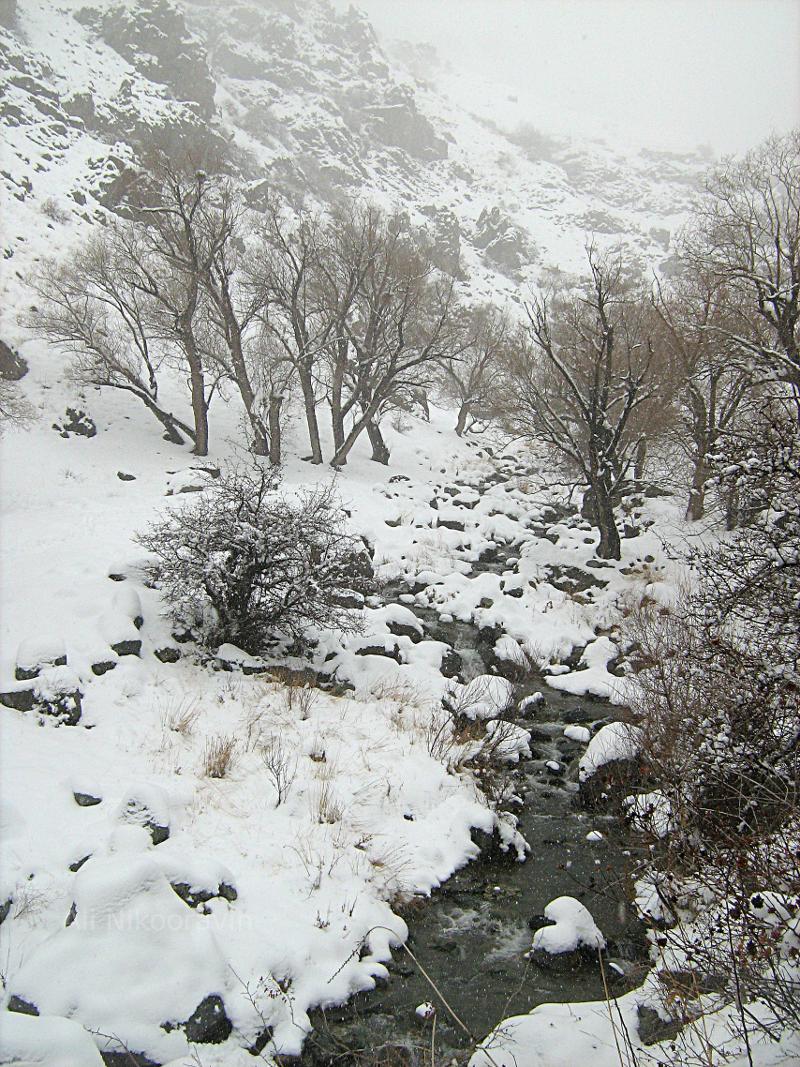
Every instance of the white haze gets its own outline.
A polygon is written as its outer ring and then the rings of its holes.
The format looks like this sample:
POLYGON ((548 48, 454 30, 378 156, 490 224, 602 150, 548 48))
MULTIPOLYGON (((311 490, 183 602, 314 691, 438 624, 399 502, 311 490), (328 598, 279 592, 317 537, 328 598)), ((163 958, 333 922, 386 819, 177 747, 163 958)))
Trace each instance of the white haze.
MULTIPOLYGON (((550 133, 590 136, 659 148, 683 150, 709 144, 716 152, 741 152, 773 132, 784 132, 800 120, 800 4, 795 0, 358 0, 356 5, 368 15, 385 44, 396 38, 434 46, 449 69, 443 85, 456 101, 507 126, 524 121, 550 133)), ((347 8, 350 0, 336 0, 337 6, 347 8)))

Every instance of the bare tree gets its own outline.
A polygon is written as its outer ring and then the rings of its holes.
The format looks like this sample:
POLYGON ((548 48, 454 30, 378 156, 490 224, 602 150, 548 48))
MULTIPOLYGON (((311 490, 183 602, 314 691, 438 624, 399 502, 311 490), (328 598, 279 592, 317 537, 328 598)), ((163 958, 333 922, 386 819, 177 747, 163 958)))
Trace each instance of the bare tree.
POLYGON ((161 404, 159 397, 159 375, 166 353, 154 340, 148 322, 147 302, 131 269, 127 249, 136 248, 136 239, 127 223, 113 222, 101 236, 91 238, 78 255, 68 264, 50 260, 28 278, 31 287, 41 301, 21 317, 22 323, 39 336, 74 354, 72 373, 82 383, 125 391, 138 398, 157 419, 171 442, 182 445, 186 437, 194 441, 194 430, 161 404))
POLYGON ((330 334, 336 345, 336 373, 341 375, 341 385, 350 395, 341 405, 339 414, 350 413, 350 425, 331 462, 336 467, 344 465, 355 442, 365 429, 371 439, 374 460, 387 463, 389 455, 378 426, 381 415, 409 398, 420 386, 431 385, 439 363, 458 348, 454 323, 456 305, 453 280, 440 277, 432 261, 399 217, 386 218, 375 209, 364 209, 338 227, 335 236, 342 277, 361 280, 353 288, 352 299, 338 306, 331 319, 337 329, 330 334))
POLYGON ((122 240, 122 252, 127 256, 135 287, 148 299, 147 309, 152 329, 178 356, 189 372, 189 387, 194 420, 195 455, 207 456, 209 442, 208 411, 218 376, 215 372, 218 360, 213 349, 214 336, 207 321, 203 286, 215 257, 229 236, 229 218, 225 212, 214 212, 211 205, 217 188, 203 169, 190 174, 166 161, 158 161, 150 181, 142 184, 142 197, 134 212, 135 228, 122 231, 123 238, 133 234, 133 240, 122 240), (209 369, 212 373, 211 385, 207 381, 209 369))
POLYGON ((462 436, 471 421, 486 414, 491 410, 496 392, 497 376, 512 339, 512 327, 507 316, 491 305, 485 304, 471 309, 459 324, 465 335, 460 350, 442 361, 440 390, 444 398, 455 402, 459 406, 455 430, 458 436, 462 436))
POLYGON ((655 394, 652 378, 653 348, 648 329, 648 301, 639 284, 625 280, 621 258, 603 258, 593 249, 588 250, 590 278, 580 294, 557 289, 538 297, 526 306, 528 321, 526 342, 518 345, 507 367, 507 423, 521 436, 542 441, 585 485, 584 512, 600 530, 599 556, 620 559, 621 547, 613 510, 634 459, 637 442, 633 414, 655 394))
POLYGON ((735 294, 740 322, 714 328, 723 335, 732 338, 749 357, 758 375, 766 373, 786 384, 800 397, 800 350, 797 331, 800 318, 800 129, 782 137, 772 137, 739 160, 728 160, 709 177, 705 196, 696 209, 693 224, 683 243, 686 256, 735 294))
POLYGON ((269 204, 258 233, 259 253, 250 263, 247 285, 261 309, 260 320, 266 335, 273 341, 273 365, 283 360, 291 365, 300 386, 311 448, 311 461, 318 465, 323 459, 317 412, 319 398, 322 355, 332 331, 333 319, 320 305, 316 273, 320 262, 321 224, 317 218, 302 210, 296 211, 293 218, 274 201, 269 204))
POLYGON ((691 270, 676 279, 669 288, 659 290, 655 305, 664 329, 661 338, 670 365, 668 377, 673 386, 671 398, 679 414, 670 437, 691 464, 691 481, 686 517, 698 521, 705 513, 706 484, 710 475, 709 459, 727 432, 733 429, 736 419, 755 385, 750 361, 731 335, 734 319, 727 289, 707 273, 691 270))

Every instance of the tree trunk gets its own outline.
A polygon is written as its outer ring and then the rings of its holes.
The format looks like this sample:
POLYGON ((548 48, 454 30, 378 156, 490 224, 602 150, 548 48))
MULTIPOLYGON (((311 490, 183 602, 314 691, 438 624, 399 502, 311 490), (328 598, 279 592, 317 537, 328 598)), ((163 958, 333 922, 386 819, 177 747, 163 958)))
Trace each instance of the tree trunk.
POLYGON ((464 403, 460 407, 455 428, 456 433, 460 438, 465 431, 467 422, 470 412, 470 408, 469 403, 464 403))
POLYGON ((372 460, 383 465, 389 465, 390 452, 382 436, 379 424, 371 420, 366 425, 367 432, 372 446, 372 460))
POLYGON ((303 369, 299 375, 304 401, 304 407, 311 448, 311 462, 315 464, 321 464, 323 460, 316 407, 316 400, 311 375, 303 369))
POLYGON ((283 397, 278 395, 271 395, 269 406, 269 460, 271 466, 278 467, 281 463, 281 432, 280 415, 283 397))
POLYGON ((647 454, 647 439, 643 436, 637 444, 634 461, 634 477, 636 481, 643 481, 647 454))
POLYGON ((726 530, 731 531, 737 528, 740 522, 739 507, 739 495, 737 489, 731 489, 727 495, 725 500, 726 518, 726 530))
POLYGON ((193 431, 174 416, 160 408, 152 399, 144 394, 137 393, 165 430, 164 438, 173 444, 182 445, 186 443, 184 435, 193 440, 193 431))
POLYGON ((686 518, 692 521, 698 521, 703 517, 705 508, 705 486, 707 473, 704 455, 695 459, 692 486, 690 490, 686 514, 686 518))
POLYGON ((269 452, 269 434, 257 412, 257 401, 249 376, 244 356, 241 329, 226 290, 223 299, 220 301, 227 327, 229 349, 234 377, 250 424, 252 436, 251 447, 255 456, 266 456, 269 452))
POLYGON ((612 498, 606 486, 602 484, 593 488, 593 504, 595 516, 594 521, 600 532, 600 542, 596 553, 601 559, 621 560, 621 542, 615 519, 612 498))
POLYGON ((208 425, 208 407, 205 397, 205 388, 204 375, 198 364, 193 361, 190 366, 191 397, 195 428, 195 445, 192 452, 197 456, 204 457, 208 455, 209 432, 208 425))
POLYGON ((334 364, 332 377, 330 398, 331 418, 334 446, 334 452, 338 452, 345 440, 344 414, 342 408, 342 399, 344 372, 345 366, 344 358, 341 352, 337 350, 337 357, 334 364))

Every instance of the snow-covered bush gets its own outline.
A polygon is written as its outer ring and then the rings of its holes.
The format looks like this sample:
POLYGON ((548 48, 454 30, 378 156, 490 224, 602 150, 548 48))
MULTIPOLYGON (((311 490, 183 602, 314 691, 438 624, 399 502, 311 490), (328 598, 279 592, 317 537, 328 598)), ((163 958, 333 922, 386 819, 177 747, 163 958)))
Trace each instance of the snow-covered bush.
POLYGON ((212 649, 227 641, 256 656, 280 639, 304 642, 313 627, 332 627, 352 631, 359 628, 360 617, 348 607, 354 592, 367 593, 371 584, 370 569, 361 541, 345 532, 345 516, 331 486, 306 491, 293 499, 279 491, 279 474, 256 463, 227 470, 192 503, 179 507, 138 536, 138 541, 154 555, 148 573, 162 591, 168 614, 176 625, 188 628, 200 643, 212 649))
MULTIPOLYGON (((757 1000, 769 1008, 771 1033, 800 1026, 800 949, 795 937, 800 924, 800 499, 800 428, 788 402, 773 397, 744 432, 728 438, 715 461, 715 486, 720 493, 734 498, 742 525, 714 547, 695 553, 696 587, 673 614, 640 614, 635 632, 645 667, 636 680, 636 707, 641 719, 642 756, 670 818, 659 851, 661 910, 675 921, 659 941, 670 972, 676 975, 688 964, 701 983, 712 979, 737 1009, 746 1030, 745 1005, 757 1000), (779 893, 782 907, 765 909, 759 902, 773 899, 779 893)), ((677 991, 668 979, 668 996, 677 991)))

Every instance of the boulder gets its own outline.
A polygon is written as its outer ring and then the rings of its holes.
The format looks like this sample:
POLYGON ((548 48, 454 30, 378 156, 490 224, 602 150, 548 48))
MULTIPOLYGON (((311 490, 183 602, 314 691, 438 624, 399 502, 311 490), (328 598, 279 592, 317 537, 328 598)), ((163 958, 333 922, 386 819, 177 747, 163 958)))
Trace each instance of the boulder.
POLYGON ((606 941, 587 908, 573 897, 563 896, 552 901, 545 907, 543 918, 548 925, 543 924, 535 931, 529 957, 533 962, 544 969, 563 971, 573 970, 597 959, 598 952, 605 950, 606 941))
POLYGON ((7 381, 18 381, 24 377, 27 373, 29 368, 26 360, 22 357, 4 341, 0 340, 0 379, 7 381))
POLYGON ((46 638, 38 637, 23 641, 19 646, 16 658, 15 677, 17 681, 31 680, 37 678, 42 670, 47 667, 64 666, 67 662, 67 656, 63 641, 59 638, 46 638))

